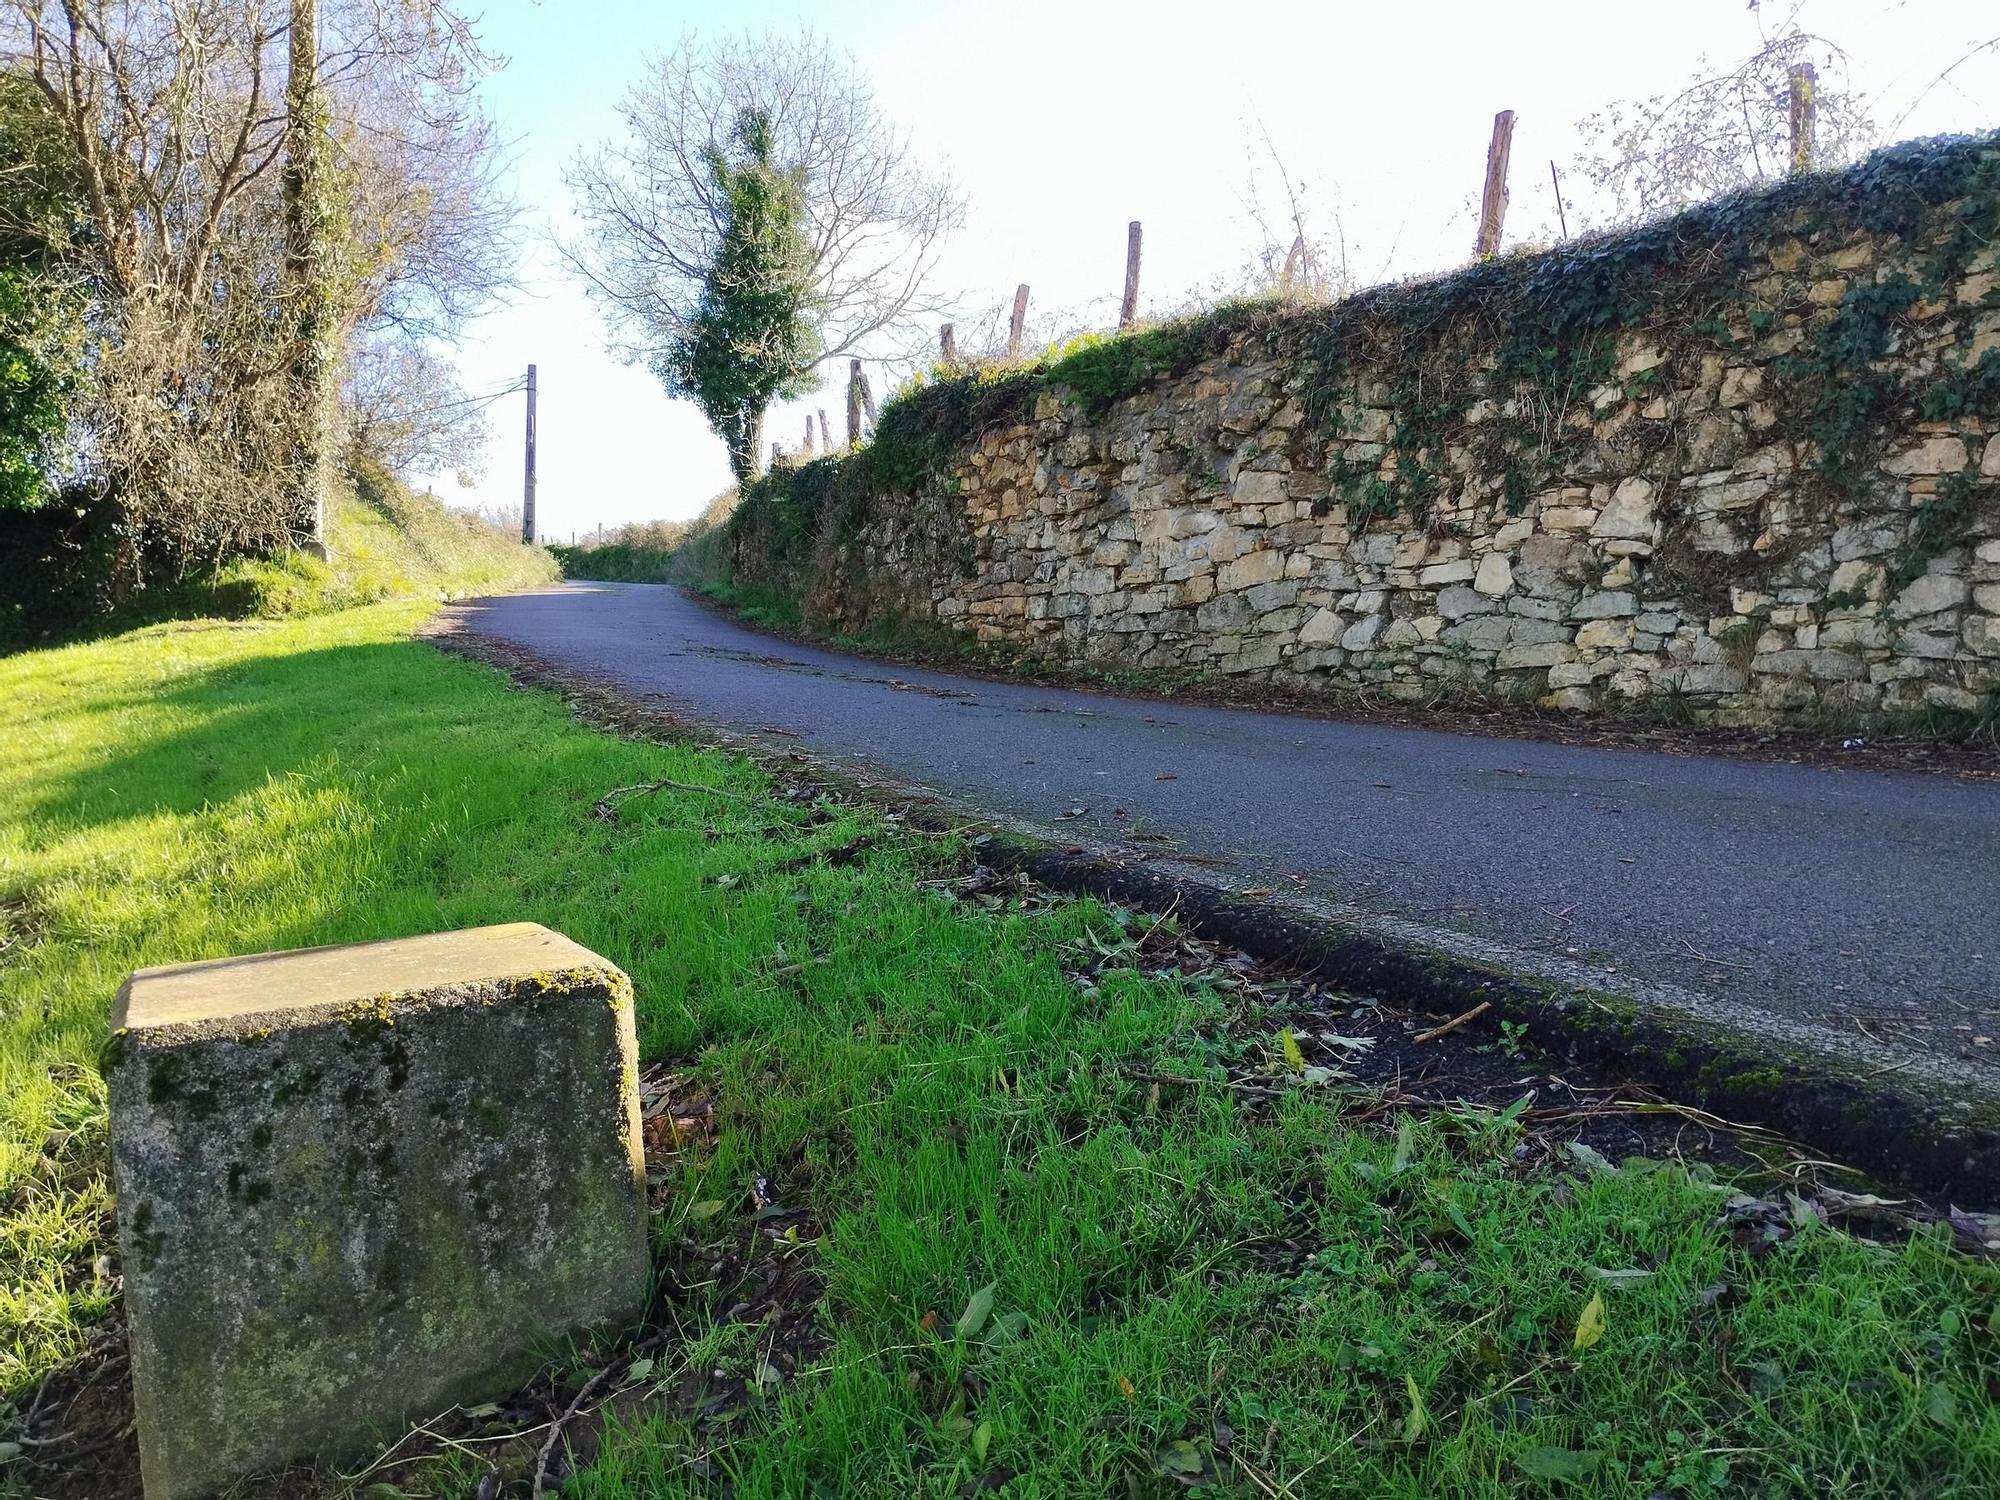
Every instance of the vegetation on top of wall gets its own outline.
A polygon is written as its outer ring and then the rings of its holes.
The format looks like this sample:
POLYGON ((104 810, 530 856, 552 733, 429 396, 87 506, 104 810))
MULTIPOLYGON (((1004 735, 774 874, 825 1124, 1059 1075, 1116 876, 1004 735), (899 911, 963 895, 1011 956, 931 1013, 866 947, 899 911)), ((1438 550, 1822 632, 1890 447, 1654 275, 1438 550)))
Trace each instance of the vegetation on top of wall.
MULTIPOLYGON (((1464 442, 1483 450, 1483 468, 1505 476, 1509 509, 1519 513, 1536 483, 1561 468, 1568 444, 1588 437, 1588 426, 1564 419, 1615 378, 1618 335, 1641 333, 1667 354, 1727 350, 1758 339, 1779 313, 1804 300, 1805 285, 1786 285, 1780 306, 1762 306, 1752 289, 1774 248, 1798 239, 1800 267, 1813 266, 1805 241, 1857 231, 1922 244, 1928 252, 1912 275, 1857 281, 1805 344, 1778 365, 1786 389, 1775 394, 1791 430, 1817 445, 1819 476, 1829 490, 1854 494, 1871 475, 1888 409, 1907 396, 1896 374, 1873 368, 1917 304, 1940 293, 2000 231, 2000 134, 1909 142, 1876 153, 1847 170, 1792 178, 1774 188, 1726 196, 1629 231, 1579 240, 1544 252, 1488 261, 1443 278, 1376 289, 1307 316, 1305 404, 1321 434, 1338 439, 1365 377, 1391 382, 1365 403, 1393 409, 1394 481, 1335 470, 1356 521, 1401 507, 1421 522, 1435 500, 1445 445, 1464 442), (1484 395, 1500 406, 1475 433, 1467 415, 1484 395)), ((1638 369, 1618 394, 1635 395, 1660 377, 1638 369)), ((1660 433, 1661 464, 1672 464, 1671 434, 1660 433)), ((1972 392, 1989 410, 1991 393, 1972 392)))
MULTIPOLYGON (((1773 188, 1727 196, 1635 229, 1479 263, 1449 275, 1377 288, 1330 305, 1297 310, 1271 301, 1234 301, 1207 313, 1108 336, 1087 335, 1024 363, 942 366, 886 403, 872 441, 850 452, 777 468, 745 488, 743 508, 727 523, 731 550, 779 574, 804 565, 816 546, 853 536, 873 499, 897 495, 920 507, 951 491, 953 466, 985 430, 1026 419, 1044 394, 1079 404, 1088 417, 1252 338, 1291 358, 1309 434, 1329 446, 1335 491, 1356 528, 1401 512, 1425 524, 1446 492, 1445 453, 1470 448, 1511 514, 1519 514, 1592 433, 1597 416, 1669 383, 1676 360, 1748 350, 1780 323, 1812 310, 1812 284, 1842 274, 1823 260, 1859 232, 1890 242, 1883 273, 1856 273, 1832 306, 1805 321, 1805 340, 1780 358, 1763 355, 1782 429, 1808 444, 1812 476, 1829 499, 1858 495, 1872 480, 1896 411, 1906 405, 1931 420, 2000 415, 2000 354, 1933 372, 1922 389, 1883 362, 1915 315, 2000 240, 2000 134, 1901 143, 1842 171, 1794 177, 1773 188), (1360 407, 1390 412, 1382 447, 1349 456, 1360 407), (1658 363, 1619 361, 1634 340, 1656 351, 1658 363)), ((1681 423, 1661 422, 1621 434, 1637 471, 1669 488, 1687 457, 1681 423)), ((1966 493, 1925 506, 1905 569, 1956 543, 1978 497, 1966 493)))

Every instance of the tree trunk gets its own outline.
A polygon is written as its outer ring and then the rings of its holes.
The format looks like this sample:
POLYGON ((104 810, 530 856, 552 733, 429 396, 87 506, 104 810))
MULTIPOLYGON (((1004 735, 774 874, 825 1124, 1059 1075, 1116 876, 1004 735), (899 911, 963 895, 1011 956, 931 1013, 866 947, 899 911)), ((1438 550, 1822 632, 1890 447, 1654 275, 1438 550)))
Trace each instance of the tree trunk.
POLYGON ((732 453, 731 458, 740 484, 750 483, 764 472, 763 455, 765 411, 763 407, 752 407, 746 411, 742 436, 742 448, 739 467, 738 461, 739 455, 732 453))
POLYGON ((299 549, 326 558, 326 511, 333 473, 340 351, 340 296, 337 265, 339 204, 331 160, 326 97, 318 79, 318 0, 290 0, 289 69, 286 100, 287 134, 282 182, 286 238, 286 291, 293 314, 294 435, 289 469, 288 524, 299 549))

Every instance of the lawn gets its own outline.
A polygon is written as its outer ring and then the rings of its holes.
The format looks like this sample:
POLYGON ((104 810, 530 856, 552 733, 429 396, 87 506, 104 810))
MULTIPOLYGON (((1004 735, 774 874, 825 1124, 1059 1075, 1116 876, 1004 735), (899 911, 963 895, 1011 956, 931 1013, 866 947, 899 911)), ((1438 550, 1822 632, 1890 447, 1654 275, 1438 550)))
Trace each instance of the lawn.
MULTIPOLYGON (((1088 903, 957 896, 961 844, 780 787, 740 757, 618 738, 575 722, 559 699, 408 638, 423 610, 388 604, 305 620, 171 625, 0 661, 8 717, 0 772, 0 1404, 19 1406, 116 1306, 97 1051, 116 984, 140 964, 526 919, 556 927, 628 968, 637 988, 641 1045, 698 1129, 660 1161, 655 1241, 674 1296, 607 1433, 562 1492, 595 1500, 687 1493, 744 1497, 1169 1494, 1200 1485, 1239 1495, 1982 1496, 2000 1488, 2000 1273, 1926 1232, 1871 1243, 1815 1222, 1747 1237, 1724 1221, 1727 1188, 1677 1164, 1518 1156, 1519 1121, 1472 1108, 1390 1119, 1335 1089, 1294 1087, 1254 1106, 1220 1079, 1217 1038, 1257 1034, 1257 1010, 1224 981, 1153 972, 1136 956, 1145 921, 1088 903), (745 1278, 804 1308, 774 1326, 742 1313, 745 1278), (595 815, 609 789, 680 782, 595 815)), ((472 1444, 419 1471, 347 1485, 377 1494, 468 1495, 484 1450, 472 1444)))

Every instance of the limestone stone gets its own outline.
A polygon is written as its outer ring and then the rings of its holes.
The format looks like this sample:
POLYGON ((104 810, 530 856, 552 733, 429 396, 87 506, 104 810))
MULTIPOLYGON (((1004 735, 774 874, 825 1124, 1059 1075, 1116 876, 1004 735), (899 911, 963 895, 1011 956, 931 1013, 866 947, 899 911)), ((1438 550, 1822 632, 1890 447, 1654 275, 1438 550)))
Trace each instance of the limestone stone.
POLYGON ((1982 610, 1989 614, 2000 615, 2000 584, 1987 584, 1973 589, 1973 602, 1982 610))
POLYGON ((1491 600, 1468 586, 1454 585, 1443 589, 1438 593, 1437 606, 1439 614, 1450 620, 1455 620, 1471 614, 1490 611, 1494 606, 1491 600))
POLYGON ((1473 580, 1477 566, 1471 559, 1458 559, 1452 561, 1423 567, 1420 571, 1418 581, 1420 586, 1430 588, 1473 580))
POLYGON ((1981 476, 1991 478, 2000 478, 2000 434, 1996 434, 1987 440, 1980 466, 1981 476))
POLYGON ((1504 670, 1552 667, 1573 660, 1576 655, 1575 647, 1559 642, 1548 642, 1524 645, 1511 645, 1501 649, 1496 658, 1495 665, 1497 669, 1504 670))
POLYGON ((1344 632, 1341 643, 1343 649, 1350 652, 1361 651, 1373 646, 1382 634, 1386 623, 1385 617, 1378 614, 1371 614, 1355 622, 1344 632))
POLYGON ((1286 474, 1259 470, 1250 470, 1237 475, 1234 488, 1234 498, 1239 505, 1262 505, 1286 501, 1286 474))
POLYGON ((1586 594, 1570 610, 1570 618, 1584 620, 1634 616, 1637 612, 1637 601, 1632 593, 1625 591, 1606 590, 1586 594))
POLYGON ((1345 627, 1340 616, 1331 609, 1322 607, 1312 616, 1301 629, 1298 639, 1301 645, 1314 646, 1329 645, 1339 640, 1345 627))
POLYGON ((1218 589, 1227 592, 1276 581, 1283 577, 1285 560, 1283 553, 1275 550, 1261 550, 1248 553, 1222 565, 1217 572, 1218 589))
POLYGON ((1633 475, 1620 482, 1610 500, 1591 528, 1592 534, 1599 537, 1647 540, 1653 536, 1656 493, 1651 481, 1633 475))
POLYGON ((524 923, 457 933, 176 966, 134 973, 117 999, 106 1072, 139 1447, 148 1500, 195 1500, 299 1459, 340 1460, 405 1419, 514 1390, 553 1344, 592 1328, 626 1326, 642 1313, 650 1289, 631 986, 617 967, 556 933, 524 923))
POLYGON ((1496 598, 1507 594, 1513 586, 1513 571, 1510 562, 1503 554, 1490 553, 1480 561, 1472 581, 1474 590, 1483 595, 1496 598))
POLYGON ((1598 649, 1623 650, 1632 644, 1635 633, 1631 620, 1607 619, 1594 619, 1582 625, 1576 632, 1575 643, 1580 649, 1598 649))
POLYGON ((1966 579, 1947 574, 1928 573, 1912 581, 1891 602, 1891 611, 1896 617, 1905 619, 1928 615, 1963 606, 1971 595, 1966 579))
POLYGON ((1885 472, 1900 476, 1935 475, 1958 472, 1968 464, 1968 457, 1964 442, 1955 436, 1933 436, 1902 452, 1885 459, 1882 466, 1885 472))

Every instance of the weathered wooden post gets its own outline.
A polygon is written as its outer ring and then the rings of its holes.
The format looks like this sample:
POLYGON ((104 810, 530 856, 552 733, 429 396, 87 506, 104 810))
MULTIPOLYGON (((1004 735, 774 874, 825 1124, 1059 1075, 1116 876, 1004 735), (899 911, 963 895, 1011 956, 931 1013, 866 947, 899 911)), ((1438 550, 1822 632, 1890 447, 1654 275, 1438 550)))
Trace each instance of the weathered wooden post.
POLYGON ((1800 62, 1789 70, 1789 90, 1790 172, 1795 175, 1812 171, 1815 149, 1816 117, 1816 70, 1810 62, 1800 62))
POLYGON ((868 431, 872 433, 876 427, 877 412, 870 382, 866 374, 861 367, 861 363, 857 358, 852 365, 854 380, 858 387, 867 422, 868 431))
POLYGON ((142 970, 129 979, 115 1003, 106 1071, 138 1442, 147 1500, 200 1500, 298 1460, 344 1461, 411 1418, 513 1392, 564 1339, 636 1323, 651 1293, 631 983, 614 965, 543 926, 525 924, 142 970))
POLYGON ((1515 116, 1512 110, 1503 110, 1495 115, 1488 154, 1479 228, 1475 248, 1475 259, 1490 258, 1499 252, 1509 197, 1507 181, 1515 116))
POLYGON ((819 408, 817 412, 819 433, 822 448, 830 455, 834 450, 830 438, 830 432, 828 420, 824 408, 819 408))
POLYGON ((814 454, 815 446, 813 418, 809 413, 805 419, 803 440, 801 452, 803 456, 810 457, 814 454))
POLYGON ((850 365, 850 377, 847 388, 847 440, 849 448, 859 447, 862 435, 861 372, 860 359, 852 359, 850 365))
POLYGON ((940 359, 947 364, 954 364, 957 360, 957 352, 955 344, 954 325, 946 322, 940 329, 940 359))
POLYGON ((1119 323, 1121 329, 1129 327, 1136 320, 1138 307, 1142 232, 1141 221, 1131 221, 1128 227, 1128 241, 1124 287, 1119 323))
POLYGON ((782 450, 778 441, 774 439, 771 444, 770 461, 771 466, 775 467, 780 461, 782 457, 782 450))
POLYGON ((1009 327, 1007 354, 1009 359, 1020 358, 1024 339, 1026 318, 1030 292, 1029 284, 1024 283, 1017 285, 1009 327))

